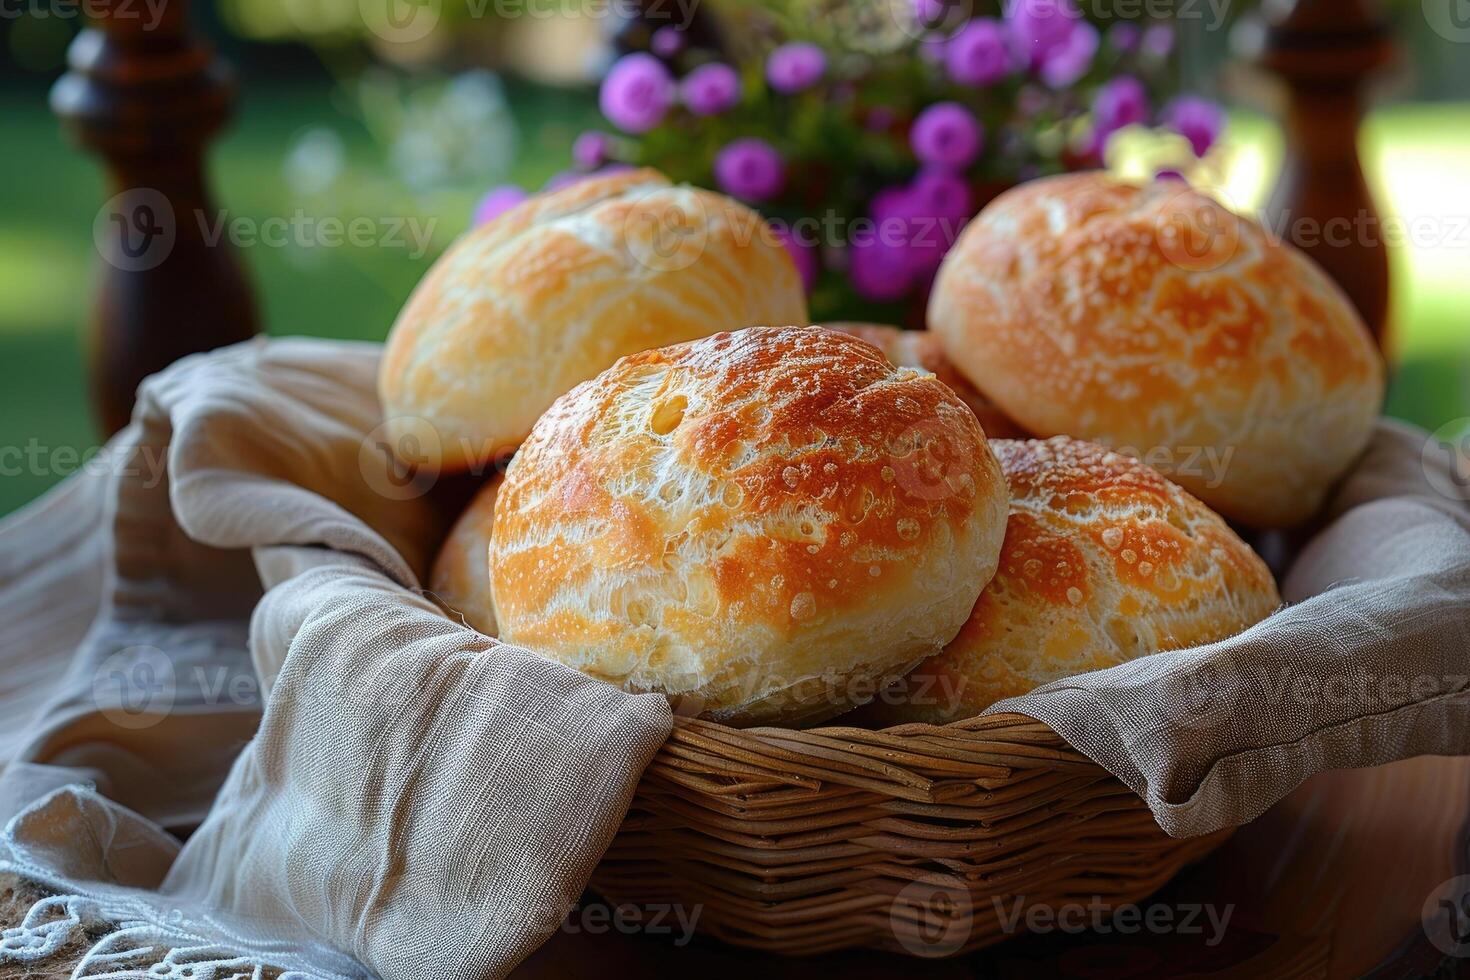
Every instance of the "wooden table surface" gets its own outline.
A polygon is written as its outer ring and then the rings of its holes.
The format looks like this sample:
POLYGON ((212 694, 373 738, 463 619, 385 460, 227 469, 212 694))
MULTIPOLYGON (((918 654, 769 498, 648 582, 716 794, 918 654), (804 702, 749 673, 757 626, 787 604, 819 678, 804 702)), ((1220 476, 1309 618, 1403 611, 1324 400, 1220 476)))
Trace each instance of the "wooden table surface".
POLYGON ((1470 758, 1422 757, 1372 769, 1328 772, 1316 776, 1201 863, 1187 870, 1153 899, 1176 911, 1207 902, 1230 916, 1221 941, 1209 945, 1209 928, 1198 934, 1027 935, 960 959, 923 961, 864 951, 802 959, 784 959, 699 940, 677 948, 669 938, 582 929, 560 931, 512 975, 518 980, 596 976, 736 976, 769 980, 823 976, 854 980, 894 976, 929 978, 1063 976, 1106 978, 1178 976, 1245 977, 1401 977, 1470 975, 1470 959, 1447 955, 1430 940, 1422 919, 1425 904, 1447 880, 1470 872, 1467 850, 1470 837, 1470 758))

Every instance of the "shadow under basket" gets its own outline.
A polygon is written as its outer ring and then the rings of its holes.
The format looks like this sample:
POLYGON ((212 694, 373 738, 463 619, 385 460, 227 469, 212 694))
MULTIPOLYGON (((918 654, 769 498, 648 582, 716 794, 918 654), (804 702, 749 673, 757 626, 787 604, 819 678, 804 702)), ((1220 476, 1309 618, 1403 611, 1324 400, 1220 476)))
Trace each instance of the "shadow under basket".
POLYGON ((624 825, 591 879, 594 889, 612 902, 699 907, 698 931, 730 943, 794 956, 863 946, 920 956, 955 955, 1001 941, 1025 923, 1024 909, 1097 900, 1107 905, 1138 902, 1225 840, 1229 831, 1180 841, 1161 831, 1142 800, 1115 777, 1070 747, 1050 727, 1020 714, 983 716, 944 726, 912 724, 878 731, 844 727, 740 730, 682 717, 642 778, 624 825))

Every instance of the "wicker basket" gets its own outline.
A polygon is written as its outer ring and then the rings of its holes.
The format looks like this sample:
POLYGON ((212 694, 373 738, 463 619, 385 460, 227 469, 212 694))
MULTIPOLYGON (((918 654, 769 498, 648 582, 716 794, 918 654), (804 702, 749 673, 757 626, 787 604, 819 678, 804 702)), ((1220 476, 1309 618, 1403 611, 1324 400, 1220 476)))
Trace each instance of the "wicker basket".
POLYGON ((732 943, 784 954, 811 954, 858 946, 929 956, 953 955, 1000 941, 1016 928, 1015 909, 1092 902, 1117 904, 1140 901, 1223 840, 1228 833, 1180 841, 1164 835, 1141 800, 1117 779, 1070 747, 1042 722, 1012 714, 976 718, 946 726, 908 725, 880 731, 840 727, 807 730, 737 729, 682 717, 644 776, 625 824, 593 877, 593 887, 611 901, 699 907, 698 930, 732 943))

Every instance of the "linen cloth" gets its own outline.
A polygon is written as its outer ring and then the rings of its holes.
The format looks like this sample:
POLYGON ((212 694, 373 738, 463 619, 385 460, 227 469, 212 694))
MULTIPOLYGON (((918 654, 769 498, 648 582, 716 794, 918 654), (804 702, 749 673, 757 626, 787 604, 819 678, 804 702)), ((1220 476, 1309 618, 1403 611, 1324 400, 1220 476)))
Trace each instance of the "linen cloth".
POLYGON ((27 672, 0 685, 8 704, 24 709, 27 691, 49 693, 45 704, 6 718, 4 735, 19 748, 0 780, 0 870, 23 874, 60 893, 29 927, 0 940, 0 958, 42 960, 77 928, 112 927, 87 955, 97 964, 180 977, 271 965, 304 977, 483 977, 504 975, 562 921, 625 813, 639 775, 672 726, 667 702, 655 695, 634 696, 456 624, 420 593, 417 581, 444 523, 426 494, 381 479, 391 462, 370 434, 378 422, 375 346, 286 340, 251 343, 183 361, 144 384, 132 424, 109 445, 105 463, 0 528, 0 664, 27 672), (162 827, 204 822, 182 848, 162 827), (47 623, 67 633, 63 640, 26 648, 47 623))
MULTIPOLYGON (((642 769, 670 730, 669 707, 660 697, 629 695, 458 625, 417 586, 451 512, 401 473, 375 438, 377 346, 296 340, 251 343, 183 361, 144 384, 134 419, 97 465, 0 527, 0 744, 10 760, 0 779, 0 872, 21 873, 57 893, 0 942, 0 960, 42 960, 82 928, 101 934, 77 972, 130 969, 168 977, 275 966, 296 978, 502 976, 558 923, 616 830, 642 769), (184 846, 164 831, 203 822, 184 846)), ((1248 821, 1321 768, 1374 765, 1416 754, 1469 752, 1470 514, 1450 459, 1415 429, 1384 422, 1284 582, 1285 610, 1235 638, 1062 681, 994 707, 1038 717, 1141 794, 1167 832, 1185 837, 1248 821)))

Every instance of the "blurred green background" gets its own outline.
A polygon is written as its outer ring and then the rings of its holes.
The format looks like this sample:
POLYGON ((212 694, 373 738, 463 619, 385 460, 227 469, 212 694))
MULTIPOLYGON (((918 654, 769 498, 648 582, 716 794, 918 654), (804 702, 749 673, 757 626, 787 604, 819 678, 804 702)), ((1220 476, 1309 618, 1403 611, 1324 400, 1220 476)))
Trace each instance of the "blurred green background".
MULTIPOLYGON (((467 226, 475 199, 489 185, 507 180, 534 189, 565 167, 572 138, 598 121, 589 77, 604 46, 600 26, 576 25, 551 39, 494 26, 446 50, 415 51, 396 64, 334 20, 339 3, 314 3, 320 22, 282 21, 285 0, 257 7, 198 4, 202 29, 219 40, 241 69, 242 95, 236 119, 211 152, 211 172, 218 204, 231 214, 259 219, 300 212, 341 218, 411 216, 434 221, 429 249, 259 245, 241 250, 268 332, 381 340, 412 287, 439 252, 467 226)), ((99 165, 67 144, 46 104, 46 88, 61 71, 63 52, 77 24, 54 19, 48 25, 8 20, 0 116, 9 179, 0 184, 0 446, 39 447, 49 464, 0 471, 0 514, 15 509, 67 475, 76 465, 61 448, 83 453, 97 445, 85 389, 85 325, 97 270, 91 228, 107 192, 99 165)), ((1435 231, 1394 252, 1390 413, 1431 428, 1470 414, 1470 89, 1470 56, 1426 30, 1408 5, 1402 35, 1411 56, 1391 78, 1361 137, 1364 156, 1385 216, 1433 221, 1435 231)), ((1256 206, 1271 185, 1281 138, 1269 117, 1236 108, 1225 142, 1226 182, 1237 205, 1256 206)), ((1192 54, 1191 75, 1215 79, 1227 60, 1218 43, 1192 54)))

